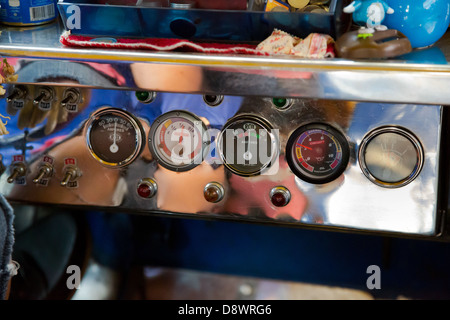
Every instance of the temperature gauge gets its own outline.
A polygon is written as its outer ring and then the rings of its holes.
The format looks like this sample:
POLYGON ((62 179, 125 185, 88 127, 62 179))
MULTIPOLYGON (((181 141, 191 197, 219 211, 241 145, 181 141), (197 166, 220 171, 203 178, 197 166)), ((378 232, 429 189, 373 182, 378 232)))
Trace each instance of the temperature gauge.
POLYGON ((159 164, 168 169, 175 171, 186 171, 194 168, 202 162, 209 143, 209 138, 206 137, 207 129, 204 123, 198 117, 191 113, 179 110, 181 111, 172 111, 164 114, 156 119, 151 128, 149 136, 149 147, 151 152, 155 157, 159 164))
POLYGON ((288 140, 286 152, 287 161, 292 171, 301 179, 309 183, 320 184, 331 182, 342 174, 348 164, 349 156, 349 146, 346 138, 337 129, 325 124, 318 123, 316 124, 309 124, 301 127, 294 131, 288 140))
POLYGON ((99 110, 93 114, 86 124, 87 130, 86 134, 87 144, 92 155, 96 159, 105 166, 112 167, 122 167, 131 163, 141 153, 145 139, 145 134, 139 120, 124 110, 113 108, 105 108, 99 110))
POLYGON ((420 143, 416 137, 408 131, 402 128, 396 127, 383 127, 370 132, 362 141, 359 152, 359 162, 363 172, 369 179, 376 184, 384 187, 393 188, 404 186, 413 180, 419 173, 422 167, 424 159, 423 150, 420 143))

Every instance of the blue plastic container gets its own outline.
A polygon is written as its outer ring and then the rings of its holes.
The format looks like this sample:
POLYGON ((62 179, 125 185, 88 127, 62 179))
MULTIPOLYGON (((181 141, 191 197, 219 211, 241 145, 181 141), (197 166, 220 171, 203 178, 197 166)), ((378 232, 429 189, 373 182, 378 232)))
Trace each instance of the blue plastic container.
POLYGON ((342 12, 344 6, 348 4, 351 0, 331 0, 328 13, 272 12, 236 10, 179 9, 164 7, 148 7, 120 5, 115 0, 115 5, 91 4, 85 3, 85 0, 73 0, 69 2, 58 2, 58 6, 62 20, 66 29, 71 30, 72 34, 94 36, 153 38, 177 38, 201 40, 225 40, 253 42, 264 40, 277 28, 303 38, 313 32, 328 34, 335 38, 347 31, 351 23, 351 16, 342 12), (82 18, 78 21, 74 21, 74 15, 78 12, 82 18))
POLYGON ((390 7, 394 9, 394 13, 387 15, 384 24, 391 29, 395 29, 401 31, 410 41, 413 48, 427 47, 439 40, 445 33, 450 23, 450 0, 387 0, 390 7))

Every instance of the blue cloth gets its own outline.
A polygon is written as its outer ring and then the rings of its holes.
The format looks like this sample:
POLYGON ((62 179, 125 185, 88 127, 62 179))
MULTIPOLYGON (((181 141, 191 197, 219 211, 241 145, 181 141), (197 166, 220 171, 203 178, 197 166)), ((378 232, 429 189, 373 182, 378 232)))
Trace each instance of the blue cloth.
POLYGON ((6 268, 11 261, 11 258, 13 249, 14 239, 14 232, 13 223, 14 217, 12 208, 6 200, 3 195, 0 194, 0 300, 4 300, 6 296, 9 281, 11 277, 10 271, 6 268))

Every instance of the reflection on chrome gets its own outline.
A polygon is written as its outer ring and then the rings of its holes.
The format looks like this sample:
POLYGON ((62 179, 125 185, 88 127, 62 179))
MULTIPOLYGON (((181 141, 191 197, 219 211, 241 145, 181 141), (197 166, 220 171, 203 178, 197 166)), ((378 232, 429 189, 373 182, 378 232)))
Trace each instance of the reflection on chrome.
MULTIPOLYGON (((439 231, 438 182, 440 136, 442 107, 428 105, 418 106, 321 100, 295 99, 289 108, 280 110, 273 105, 273 97, 252 97, 224 96, 222 102, 213 108, 203 101, 203 95, 159 92, 151 104, 141 103, 134 94, 126 91, 81 89, 84 101, 75 112, 61 114, 61 106, 55 103, 48 113, 37 112, 31 104, 19 110, 11 110, 5 100, 0 100, 0 113, 12 116, 7 126, 10 134, 0 137, 0 151, 6 171, 0 178, 0 190, 9 200, 27 203, 78 205, 115 208, 126 212, 161 213, 234 220, 345 228, 383 232, 396 232, 420 235, 434 235, 439 231), (359 165, 358 149, 369 132, 385 126, 407 128, 423 145, 423 166, 417 176, 406 185, 395 189, 384 188, 375 184, 364 175, 359 165), (342 173, 327 183, 313 184, 303 180, 291 171, 285 153, 287 142, 296 129, 313 122, 331 125, 344 135, 349 144, 349 160, 342 173), (93 157, 86 142, 87 120, 103 106, 109 106, 130 114, 138 121, 144 135, 142 151, 124 167, 114 168, 107 167, 93 157), (191 136, 198 140, 200 162, 195 151, 186 171, 170 159, 170 151, 180 144, 190 156, 197 143, 188 142, 189 122, 194 131, 197 122, 198 133, 191 136), (27 169, 22 184, 6 182, 12 173, 12 161, 15 155, 23 155, 27 169), (43 155, 54 158, 52 173, 46 184, 32 183, 42 170, 43 155), (62 187, 61 182, 66 180, 68 164, 64 159, 71 159, 80 173, 73 184, 62 187), (143 181, 153 181, 157 188, 150 198, 146 196, 149 190, 137 190, 143 181), (49 120, 54 108, 60 108, 52 130, 46 130, 49 120), (205 197, 205 186, 221 186, 209 190, 205 197), (273 190, 289 190, 283 193, 274 195, 273 190), (225 145, 228 140, 234 142, 230 148, 225 145), (227 140, 221 147, 220 136, 227 140), (281 197, 289 194, 289 199, 281 197)), ((104 137, 106 150, 116 155, 110 148, 115 142, 121 150, 124 136, 114 124, 104 137)), ((55 90, 55 95, 61 98, 67 88, 62 87, 55 90)), ((34 86, 26 86, 27 92, 35 92, 34 86)), ((374 148, 375 157, 379 156, 380 150, 374 148)))

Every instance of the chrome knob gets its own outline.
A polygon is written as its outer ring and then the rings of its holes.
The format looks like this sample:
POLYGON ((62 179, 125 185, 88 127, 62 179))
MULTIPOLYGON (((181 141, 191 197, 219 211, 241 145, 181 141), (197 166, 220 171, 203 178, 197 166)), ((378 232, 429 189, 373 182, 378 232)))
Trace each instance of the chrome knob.
POLYGON ((8 177, 7 182, 9 183, 13 183, 16 179, 25 175, 26 171, 26 166, 24 163, 20 162, 19 162, 12 165, 12 174, 8 177))

